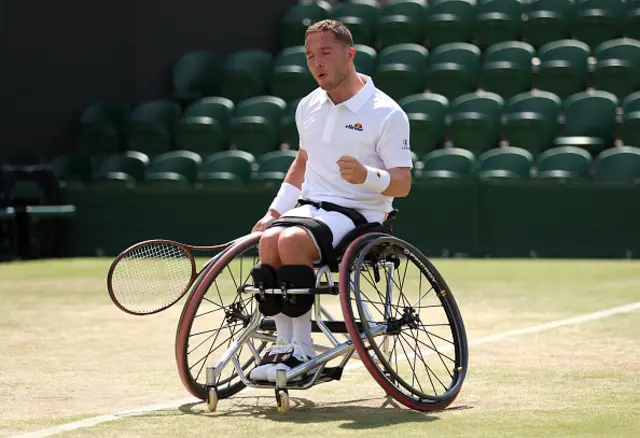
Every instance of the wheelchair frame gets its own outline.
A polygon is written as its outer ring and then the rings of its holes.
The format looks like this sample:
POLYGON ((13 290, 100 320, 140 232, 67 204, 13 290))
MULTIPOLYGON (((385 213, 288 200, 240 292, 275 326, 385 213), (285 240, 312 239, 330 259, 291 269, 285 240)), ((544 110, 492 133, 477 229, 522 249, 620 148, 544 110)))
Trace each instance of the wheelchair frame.
MULTIPOLYGON (((335 284, 330 264, 317 265, 316 286, 310 289, 272 289, 262 290, 250 285, 240 285, 237 289, 238 295, 276 294, 285 295, 314 293, 313 333, 323 333, 329 341, 329 345, 314 344, 319 354, 310 360, 289 370, 278 370, 275 383, 250 380, 238 358, 240 349, 245 345, 249 346, 254 365, 261 361, 260 353, 252 341, 275 342, 277 337, 267 332, 275 330, 273 321, 263 316, 256 305, 252 314, 236 315, 233 311, 224 313, 242 321, 244 327, 214 365, 206 368, 206 381, 203 394, 192 390, 185 374, 191 371, 185 366, 188 338, 184 332, 192 329, 184 325, 185 319, 193 321, 199 303, 194 304, 194 297, 200 293, 200 300, 211 286, 216 269, 220 272, 235 259, 234 251, 246 250, 252 246, 251 235, 243 238, 214 258, 195 283, 183 310, 176 340, 176 355, 179 371, 184 384, 191 393, 205 400, 210 411, 215 411, 219 398, 227 398, 218 394, 216 382, 231 363, 243 387, 274 389, 278 408, 281 413, 286 413, 290 408, 289 390, 306 390, 320 383, 341 379, 343 367, 352 359, 360 359, 382 386, 383 372, 376 376, 371 367, 375 358, 362 359, 364 341, 389 333, 391 313, 390 299, 393 295, 393 277, 396 266, 394 260, 374 260, 374 265, 382 262, 389 270, 385 269, 387 275, 386 300, 384 310, 385 322, 378 322, 372 327, 364 327, 364 323, 337 321, 320 302, 322 295, 341 295, 341 287, 335 284), (338 367, 326 367, 329 361, 342 357, 338 367), (336 338, 337 333, 347 334, 347 338, 343 343, 336 338), (359 337, 358 344, 354 343, 354 334, 359 337)), ((435 395, 429 403, 409 403, 398 398, 400 402, 416 410, 429 410, 442 409, 450 404, 456 398, 466 374, 467 356, 466 334, 457 306, 442 278, 443 288, 437 291, 440 299, 452 300, 454 324, 458 333, 459 355, 453 372, 457 377, 448 394, 441 396, 435 395)), ((368 265, 362 251, 381 239, 394 240, 410 247, 406 242, 386 233, 368 232, 353 240, 348 246, 341 261, 342 265, 356 254, 360 268, 368 265)), ((389 337, 387 337, 380 352, 386 357, 389 351, 389 337)), ((367 321, 375 321, 368 309, 359 305, 359 309, 363 310, 367 321)), ((412 247, 424 259, 421 264, 429 263, 437 278, 442 279, 435 269, 418 250, 412 247)), ((345 310, 343 300, 343 315, 345 310)))

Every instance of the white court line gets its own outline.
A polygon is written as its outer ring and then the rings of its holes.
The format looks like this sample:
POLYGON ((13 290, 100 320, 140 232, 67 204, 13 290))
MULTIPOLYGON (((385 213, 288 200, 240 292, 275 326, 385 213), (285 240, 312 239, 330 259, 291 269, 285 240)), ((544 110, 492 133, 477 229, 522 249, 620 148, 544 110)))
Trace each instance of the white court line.
MULTIPOLYGON (((68 431, 91 427, 101 423, 110 422, 125 418, 168 409, 173 409, 187 403, 202 402, 195 398, 186 398, 159 404, 150 405, 114 414, 110 414, 89 418, 20 435, 16 435, 9 438, 37 438, 46 437, 68 431)), ((516 329, 469 341, 470 346, 500 341, 512 337, 540 332, 559 327, 578 324, 604 318, 618 314, 631 312, 640 308, 640 301, 633 303, 596 312, 581 315, 574 317, 520 329, 516 329)), ((355 369, 363 366, 362 362, 348 365, 346 369, 355 369)), ((248 388, 244 391, 252 390, 254 388, 248 388)))

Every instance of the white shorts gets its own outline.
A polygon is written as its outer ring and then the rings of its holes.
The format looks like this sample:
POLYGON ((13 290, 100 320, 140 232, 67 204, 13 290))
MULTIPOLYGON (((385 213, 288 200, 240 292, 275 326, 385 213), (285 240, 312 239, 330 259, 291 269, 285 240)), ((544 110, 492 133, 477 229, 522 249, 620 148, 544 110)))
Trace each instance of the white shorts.
MULTIPOLYGON (((340 242, 355 226, 351 219, 342 213, 320 209, 312 205, 307 204, 295 208, 285 213, 280 217, 288 217, 292 216, 314 218, 325 223, 332 232, 333 238, 332 246, 335 248, 340 242)), ((365 211, 359 211, 366 218, 368 222, 377 222, 381 223, 385 220, 387 213, 380 211, 369 210, 365 211)), ((314 237, 309 230, 305 229, 314 241, 319 253, 321 253, 320 248, 314 237)), ((284 229, 284 227, 273 227, 275 228, 284 229)), ((313 262, 318 263, 320 259, 313 262)))

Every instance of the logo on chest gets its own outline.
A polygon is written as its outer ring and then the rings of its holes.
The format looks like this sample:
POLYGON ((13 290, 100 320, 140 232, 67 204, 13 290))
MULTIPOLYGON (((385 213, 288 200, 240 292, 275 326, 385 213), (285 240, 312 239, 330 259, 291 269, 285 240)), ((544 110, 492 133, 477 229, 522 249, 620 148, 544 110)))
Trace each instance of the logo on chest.
POLYGON ((355 123, 357 124, 349 124, 344 127, 351 130, 362 131, 363 131, 363 128, 361 124, 359 123, 355 123))

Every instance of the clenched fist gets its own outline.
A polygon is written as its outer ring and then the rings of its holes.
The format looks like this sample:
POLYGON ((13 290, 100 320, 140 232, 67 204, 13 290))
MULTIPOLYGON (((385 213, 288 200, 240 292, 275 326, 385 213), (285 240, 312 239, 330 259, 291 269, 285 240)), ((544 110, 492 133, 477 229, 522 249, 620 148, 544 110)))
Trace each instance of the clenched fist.
POLYGON ((338 159, 337 164, 338 164, 341 178, 353 184, 361 184, 365 182, 367 174, 367 171, 363 164, 361 164, 355 157, 344 155, 338 159))

